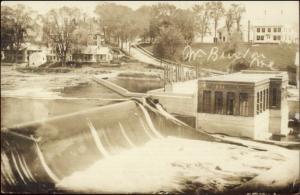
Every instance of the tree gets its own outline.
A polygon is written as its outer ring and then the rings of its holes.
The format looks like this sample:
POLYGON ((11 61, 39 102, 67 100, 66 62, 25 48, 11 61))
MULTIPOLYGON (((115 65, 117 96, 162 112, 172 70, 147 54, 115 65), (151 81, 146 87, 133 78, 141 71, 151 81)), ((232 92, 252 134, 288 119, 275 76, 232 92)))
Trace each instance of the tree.
POLYGON ((89 44, 90 36, 94 36, 96 32, 97 33, 98 33, 102 32, 97 28, 99 25, 99 21, 98 21, 94 18, 88 17, 84 12, 76 22, 76 28, 73 33, 75 41, 74 39, 72 50, 77 51, 79 50, 80 51, 81 49, 89 44))
POLYGON ((174 24, 180 31, 183 37, 184 41, 186 45, 190 45, 192 42, 194 38, 195 30, 195 18, 193 13, 189 10, 177 9, 174 15, 174 24))
MULTIPOLYGON (((23 43, 30 38, 30 34, 28 32, 34 28, 34 21, 32 17, 33 11, 23 5, 22 5, 17 4, 19 5, 17 5, 13 7, 3 6, 1 9, 1 49, 3 49, 8 47, 12 50, 14 50, 18 51, 21 47, 22 43, 23 43)), ((17 56, 18 52, 16 52, 16 56, 15 59, 17 62, 17 56)))
POLYGON ((109 42, 111 42, 111 38, 114 38, 117 42, 118 46, 120 41, 123 46, 122 42, 127 39, 129 33, 132 29, 131 30, 131 25, 133 25, 132 18, 129 16, 132 16, 132 12, 134 12, 129 7, 121 5, 118 5, 114 3, 103 3, 105 4, 97 5, 97 6, 94 12, 98 15, 100 22, 101 20, 101 24, 103 26, 105 35, 105 39, 109 42))
POLYGON ((159 24, 158 20, 155 20, 154 18, 150 20, 149 29, 150 44, 152 44, 155 40, 155 39, 159 34, 159 24))
POLYGON ((7 6, 2 6, 1 9, 1 50, 5 49, 8 47, 13 47, 14 42, 13 37, 14 29, 13 31, 14 21, 14 17, 13 13, 14 13, 12 8, 7 6))
POLYGON ((150 14, 150 18, 151 18, 149 23, 150 23, 149 27, 150 43, 152 43, 159 34, 160 32, 160 28, 162 27, 166 28, 174 24, 173 19, 176 8, 175 6, 167 3, 160 3, 156 5, 153 5, 150 14))
POLYGON ((231 5, 232 7, 233 17, 236 22, 237 26, 237 31, 240 32, 240 23, 242 18, 242 14, 246 11, 245 7, 243 7, 237 4, 233 4, 231 5))
POLYGON ((183 38, 180 32, 177 28, 173 26, 168 26, 170 27, 163 27, 160 29, 160 33, 157 39, 154 43, 153 52, 155 56, 161 58, 174 59, 174 55, 176 52, 178 48, 183 42, 183 38))
POLYGON ((234 11, 232 7, 230 9, 229 7, 229 11, 228 9, 226 13, 225 17, 226 15, 225 23, 227 32, 230 38, 232 29, 234 22, 234 11))
POLYGON ((144 42, 148 39, 150 38, 150 22, 151 18, 152 6, 142 6, 135 11, 134 16, 136 20, 136 22, 135 20, 139 33, 138 31, 138 35, 142 38, 144 42))
POLYGON ((192 8, 195 14, 196 18, 196 23, 198 31, 200 34, 201 38, 201 42, 203 42, 203 39, 204 37, 207 33, 209 29, 210 12, 209 9, 209 3, 204 3, 206 4, 198 5, 198 4, 194 6, 192 8))
POLYGON ((210 15, 212 18, 214 22, 214 28, 215 32, 214 36, 216 40, 217 35, 216 35, 217 33, 218 23, 220 19, 224 14, 225 8, 224 10, 223 3, 220 1, 215 1, 211 2, 209 7, 210 9, 210 15))
POLYGON ((241 32, 238 32, 236 31, 232 33, 229 38, 229 43, 228 41, 225 45, 225 54, 229 54, 232 55, 237 52, 240 48, 242 43, 242 39, 241 32))
POLYGON ((70 51, 74 42, 75 38, 74 34, 75 28, 76 30, 77 23, 80 17, 80 10, 77 8, 64 7, 57 9, 53 9, 48 12, 44 18, 43 32, 46 38, 49 39, 60 61, 62 66, 64 66, 66 62, 67 55, 70 51))

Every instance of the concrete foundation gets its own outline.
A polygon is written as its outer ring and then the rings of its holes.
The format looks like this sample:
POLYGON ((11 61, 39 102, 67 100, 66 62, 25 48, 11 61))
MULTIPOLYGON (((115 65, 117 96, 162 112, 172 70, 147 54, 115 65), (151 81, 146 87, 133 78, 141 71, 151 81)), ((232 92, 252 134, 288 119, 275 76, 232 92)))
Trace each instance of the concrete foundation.
POLYGON ((197 116, 197 129, 201 129, 207 132, 212 133, 222 133, 228 135, 244 137, 254 138, 255 134, 253 130, 254 128, 255 130, 255 122, 254 117, 233 116, 216 114, 198 113, 197 116))

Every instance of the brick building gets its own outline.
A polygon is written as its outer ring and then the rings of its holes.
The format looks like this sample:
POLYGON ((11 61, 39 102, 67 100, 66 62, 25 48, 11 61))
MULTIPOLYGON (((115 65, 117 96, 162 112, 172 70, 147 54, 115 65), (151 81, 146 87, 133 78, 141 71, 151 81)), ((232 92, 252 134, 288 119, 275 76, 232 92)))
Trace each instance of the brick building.
POLYGON ((215 133, 222 133, 234 136, 243 136, 253 138, 257 138, 264 137, 271 134, 278 135, 286 135, 288 132, 288 111, 286 95, 287 95, 288 76, 286 72, 274 71, 248 71, 250 70, 236 73, 199 79, 198 82, 198 100, 196 126, 208 132, 215 133))

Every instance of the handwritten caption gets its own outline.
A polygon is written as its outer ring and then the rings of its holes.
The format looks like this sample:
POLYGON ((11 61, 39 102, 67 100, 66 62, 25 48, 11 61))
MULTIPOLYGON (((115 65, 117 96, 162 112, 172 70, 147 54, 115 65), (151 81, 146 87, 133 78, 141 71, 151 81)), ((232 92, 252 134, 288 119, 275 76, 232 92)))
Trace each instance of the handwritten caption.
POLYGON ((274 61, 267 59, 264 54, 260 54, 257 52, 251 52, 249 48, 246 51, 242 52, 236 52, 233 54, 225 54, 225 51, 221 52, 219 48, 217 47, 212 47, 208 53, 200 49, 196 50, 198 51, 194 51, 190 45, 189 47, 189 45, 184 48, 182 53, 184 62, 185 61, 189 61, 187 62, 205 59, 208 61, 212 61, 214 62, 221 59, 228 59, 232 61, 233 62, 243 58, 244 59, 249 59, 250 65, 250 67, 267 67, 273 69, 274 61))

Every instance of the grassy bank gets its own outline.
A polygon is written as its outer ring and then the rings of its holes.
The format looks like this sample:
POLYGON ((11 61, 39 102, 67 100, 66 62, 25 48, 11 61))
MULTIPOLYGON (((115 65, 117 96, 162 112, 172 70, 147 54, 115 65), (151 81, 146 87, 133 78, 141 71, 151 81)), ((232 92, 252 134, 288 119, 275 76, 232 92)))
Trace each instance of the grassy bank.
MULTIPOLYGON (((258 59, 260 64, 269 64, 273 62, 273 68, 281 70, 287 70, 289 66, 294 66, 295 54, 297 50, 298 46, 297 45, 279 44, 257 44, 255 45, 241 44, 237 51, 242 54, 241 56, 245 55, 249 63, 254 59, 253 64, 257 64, 255 60, 258 59)), ((228 69, 233 62, 233 59, 228 59, 226 53, 224 59, 222 56, 223 51, 225 54, 227 49, 226 45, 222 44, 214 45, 216 44, 198 43, 191 44, 192 52, 199 52, 196 58, 188 60, 184 60, 184 56, 187 56, 188 52, 187 51, 183 54, 184 49, 184 45, 181 45, 177 50, 174 56, 174 60, 176 60, 186 64, 193 65, 199 65, 203 68, 208 68, 225 71, 228 69), (217 55, 217 59, 213 60, 215 56, 214 53, 218 54, 217 55)), ((150 52, 153 52, 153 45, 142 44, 142 47, 150 52)), ((257 66, 253 66, 252 69, 267 69, 263 66, 259 67, 257 66)))

